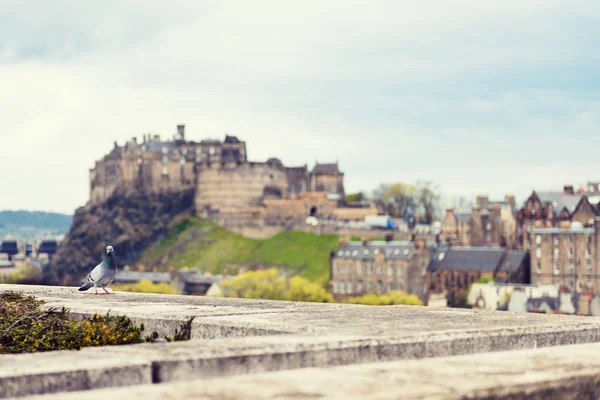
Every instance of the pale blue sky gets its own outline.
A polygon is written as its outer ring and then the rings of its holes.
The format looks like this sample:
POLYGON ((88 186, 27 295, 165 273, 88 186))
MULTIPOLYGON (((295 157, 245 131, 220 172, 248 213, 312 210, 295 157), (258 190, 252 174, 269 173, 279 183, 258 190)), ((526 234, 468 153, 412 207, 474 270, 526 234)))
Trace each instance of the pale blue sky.
POLYGON ((446 196, 487 194, 496 198, 512 192, 521 201, 533 188, 547 190, 600 178, 600 55, 597 44, 600 33, 600 1, 418 1, 358 1, 342 0, 287 2, 273 0, 241 1, 19 1, 0 1, 0 180, 3 184, 0 209, 34 209, 70 212, 88 200, 88 169, 117 142, 152 131, 170 138, 178 123, 184 123, 190 138, 224 137, 226 131, 247 141, 250 159, 260 161, 276 155, 288 166, 339 159, 348 191, 370 190, 382 182, 432 180, 438 183, 446 196))

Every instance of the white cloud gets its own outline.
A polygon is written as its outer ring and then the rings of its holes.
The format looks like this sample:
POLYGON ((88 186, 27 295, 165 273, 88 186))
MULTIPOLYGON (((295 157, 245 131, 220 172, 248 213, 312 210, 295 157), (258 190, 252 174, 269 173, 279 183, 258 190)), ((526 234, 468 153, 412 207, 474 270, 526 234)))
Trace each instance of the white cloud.
POLYGON ((486 2, 474 1, 308 1, 296 4, 274 1, 142 1, 118 2, 38 2, 37 7, 17 1, 3 1, 0 10, 0 181, 11 187, 0 196, 0 208, 43 209, 70 212, 88 199, 88 169, 117 142, 151 131, 170 137, 178 123, 185 123, 191 138, 222 137, 227 131, 247 141, 250 157, 258 161, 276 155, 290 166, 339 159, 349 190, 371 189, 379 183, 424 178, 438 182, 446 194, 524 195, 534 187, 559 188, 565 183, 598 178, 597 133, 600 123, 600 87, 596 72, 600 62, 593 41, 598 34, 600 3, 595 2, 523 1, 486 2))

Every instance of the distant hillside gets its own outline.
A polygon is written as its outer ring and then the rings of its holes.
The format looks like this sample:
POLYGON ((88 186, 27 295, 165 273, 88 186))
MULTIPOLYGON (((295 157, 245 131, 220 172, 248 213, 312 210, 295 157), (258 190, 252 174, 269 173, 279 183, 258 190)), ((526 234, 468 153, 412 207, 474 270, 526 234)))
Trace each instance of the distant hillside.
POLYGON ((229 264, 245 265, 250 267, 254 265, 277 265, 297 273, 310 280, 323 284, 329 280, 329 253, 337 248, 339 241, 338 236, 328 235, 320 235, 304 232, 283 232, 265 240, 256 240, 243 237, 207 221, 192 217, 181 222, 163 239, 145 251, 140 260, 146 268, 155 267, 166 270, 171 266, 177 268, 188 267, 192 268, 197 267, 214 273, 219 272, 229 264))
POLYGON ((67 233, 73 220, 73 216, 64 214, 35 211, 28 211, 21 210, 17 211, 0 211, 0 231, 17 233, 25 231, 29 232, 34 231, 50 231, 59 234, 63 234, 67 233))

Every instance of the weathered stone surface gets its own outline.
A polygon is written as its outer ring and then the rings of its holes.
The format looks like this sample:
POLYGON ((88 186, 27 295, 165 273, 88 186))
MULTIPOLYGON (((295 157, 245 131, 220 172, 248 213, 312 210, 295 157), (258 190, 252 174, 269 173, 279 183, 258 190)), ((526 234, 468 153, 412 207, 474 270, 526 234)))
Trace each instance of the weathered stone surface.
POLYGON ((9 355, 0 355, 0 398, 19 396, 87 390, 99 388, 152 383, 152 370, 150 362, 133 354, 128 354, 126 358, 118 354, 95 354, 93 359, 89 358, 76 351, 62 351, 33 354, 9 355))
POLYGON ((77 352, 70 351, 35 354, 0 356, 0 381, 4 396, 94 389, 104 387, 215 378, 229 376, 318 367, 322 368, 346 365, 483 353, 482 359, 492 359, 500 355, 494 352, 583 343, 600 342, 600 320, 592 317, 528 314, 402 306, 378 307, 352 305, 284 302, 186 296, 121 293, 100 296, 79 292, 74 288, 0 285, 0 290, 17 290, 46 301, 48 307, 66 307, 81 315, 101 313, 123 314, 148 325, 149 330, 157 329, 164 334, 171 334, 185 320, 194 317, 192 340, 185 342, 87 348, 77 352))
MULTIPOLYGON (((43 397, 52 400, 57 399, 74 400, 83 397, 89 400, 113 398, 153 400, 153 399, 334 399, 340 398, 349 399, 512 399, 520 398, 549 399, 600 398, 600 344, 586 344, 529 350, 427 359, 365 364, 330 368, 312 368, 183 382, 175 384, 144 385, 43 397)), ((28 400, 38 400, 42 397, 32 397, 28 400)))
POLYGON ((173 331, 183 321, 195 316, 191 338, 215 338, 272 334, 330 335, 334 337, 351 334, 357 337, 419 337, 436 333, 458 333, 462 334, 488 332, 532 332, 534 326, 558 333, 575 328, 581 331, 600 327, 600 319, 576 316, 548 315, 405 306, 375 307, 371 306, 235 299, 192 296, 162 295, 133 293, 118 293, 114 295, 96 295, 92 293, 80 292, 75 288, 16 285, 0 285, 0 290, 17 290, 46 301, 49 307, 67 307, 73 312, 88 315, 95 313, 123 314, 135 320, 154 322, 158 328, 162 325, 173 331))

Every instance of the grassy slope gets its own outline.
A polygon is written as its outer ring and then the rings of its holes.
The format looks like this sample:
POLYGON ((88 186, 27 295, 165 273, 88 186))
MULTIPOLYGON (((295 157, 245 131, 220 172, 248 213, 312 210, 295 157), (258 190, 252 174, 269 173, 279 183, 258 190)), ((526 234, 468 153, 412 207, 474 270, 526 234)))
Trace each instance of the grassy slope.
POLYGON ((147 266, 159 265, 165 271, 170 265, 176 268, 187 267, 196 267, 218 273, 229 263, 236 263, 250 265, 258 263, 279 266, 298 273, 305 278, 323 284, 327 282, 329 277, 329 253, 338 247, 339 237, 331 235, 319 235, 303 232, 283 232, 265 240, 256 240, 243 237, 209 222, 195 218, 191 218, 179 223, 168 236, 144 253, 141 263, 147 266))

